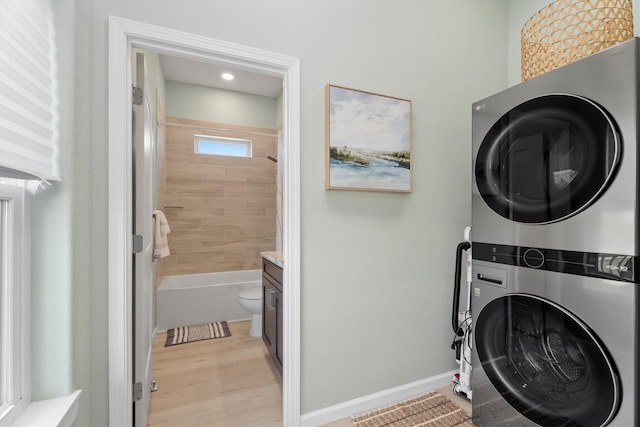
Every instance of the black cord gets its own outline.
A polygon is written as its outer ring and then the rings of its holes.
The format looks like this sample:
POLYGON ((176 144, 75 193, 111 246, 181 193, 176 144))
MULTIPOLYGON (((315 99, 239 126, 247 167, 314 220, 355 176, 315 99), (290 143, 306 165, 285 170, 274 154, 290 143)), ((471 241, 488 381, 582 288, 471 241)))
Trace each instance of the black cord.
MULTIPOLYGON (((451 349, 456 349, 456 343, 460 341, 466 340, 466 345, 471 347, 472 341, 472 319, 471 314, 469 310, 464 312, 465 316, 461 322, 457 325, 456 332, 452 341, 451 349)), ((461 357, 464 357, 465 362, 471 365, 471 362, 464 354, 462 343, 460 343, 460 351, 461 357)))
MULTIPOLYGON (((465 333, 467 342, 467 345, 470 349, 471 347, 472 341, 471 343, 472 337, 472 328, 470 327, 469 326, 465 333)), ((464 359, 469 365, 473 365, 472 364, 471 360, 467 359, 465 355, 463 350, 462 354, 464 358, 464 359)))
MULTIPOLYGON (((466 345, 471 349, 472 341, 472 319, 470 311, 467 310, 465 313, 465 317, 461 323, 461 328, 465 327, 464 328, 464 332, 463 339, 466 340, 466 345)), ((471 361, 465 357, 465 361, 471 365, 471 361)), ((464 352, 462 352, 463 358, 464 356, 464 352)))

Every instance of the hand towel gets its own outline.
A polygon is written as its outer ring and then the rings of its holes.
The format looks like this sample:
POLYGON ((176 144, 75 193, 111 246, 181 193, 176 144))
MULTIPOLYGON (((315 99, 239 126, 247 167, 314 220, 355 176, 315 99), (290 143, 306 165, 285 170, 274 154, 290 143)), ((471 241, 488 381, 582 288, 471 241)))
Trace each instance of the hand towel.
POLYGON ((167 220, 163 212, 159 210, 153 211, 154 221, 154 257, 159 258, 169 257, 170 253, 167 236, 171 231, 167 220))

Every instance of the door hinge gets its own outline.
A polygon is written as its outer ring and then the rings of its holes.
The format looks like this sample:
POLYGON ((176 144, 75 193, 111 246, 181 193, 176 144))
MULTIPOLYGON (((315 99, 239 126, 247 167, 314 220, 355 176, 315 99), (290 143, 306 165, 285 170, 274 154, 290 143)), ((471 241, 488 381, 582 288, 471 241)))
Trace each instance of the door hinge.
POLYGON ((143 101, 143 89, 139 87, 133 86, 132 97, 132 103, 135 105, 142 105, 143 101))
POLYGON ((141 253, 143 250, 143 236, 141 235, 133 235, 132 247, 133 253, 141 253))
POLYGON ((141 400, 143 396, 143 387, 142 382, 138 382, 134 384, 133 385, 133 401, 135 402, 141 400))

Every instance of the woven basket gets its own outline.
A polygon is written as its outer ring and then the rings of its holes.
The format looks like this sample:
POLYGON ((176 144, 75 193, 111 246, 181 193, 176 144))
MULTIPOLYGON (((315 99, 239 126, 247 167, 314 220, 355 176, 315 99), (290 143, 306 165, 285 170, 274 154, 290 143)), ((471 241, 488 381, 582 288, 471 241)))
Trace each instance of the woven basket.
POLYGON ((561 66, 632 38, 634 34, 633 27, 632 0, 557 0, 540 10, 525 23, 521 35, 521 79, 525 81, 561 66))

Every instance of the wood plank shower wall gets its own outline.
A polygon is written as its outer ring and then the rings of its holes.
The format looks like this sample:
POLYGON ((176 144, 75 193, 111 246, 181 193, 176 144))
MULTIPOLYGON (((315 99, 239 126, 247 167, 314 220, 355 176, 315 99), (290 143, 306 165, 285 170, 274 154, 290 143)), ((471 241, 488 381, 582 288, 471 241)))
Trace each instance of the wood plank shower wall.
POLYGON ((171 229, 169 240, 171 256, 162 260, 165 275, 187 274, 254 269, 261 269, 260 251, 275 251, 276 219, 276 164, 266 157, 277 153, 277 130, 239 126, 186 119, 167 117, 166 122, 210 128, 221 128, 273 134, 273 137, 204 130, 166 125, 165 130, 166 141, 165 154, 166 191, 163 197, 165 206, 179 206, 183 208, 163 208, 171 229), (194 154, 194 136, 196 134, 252 139, 253 158, 240 158, 194 154))

